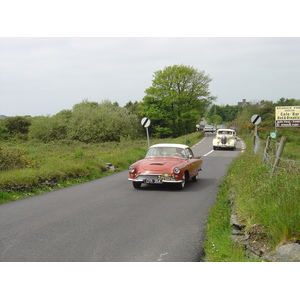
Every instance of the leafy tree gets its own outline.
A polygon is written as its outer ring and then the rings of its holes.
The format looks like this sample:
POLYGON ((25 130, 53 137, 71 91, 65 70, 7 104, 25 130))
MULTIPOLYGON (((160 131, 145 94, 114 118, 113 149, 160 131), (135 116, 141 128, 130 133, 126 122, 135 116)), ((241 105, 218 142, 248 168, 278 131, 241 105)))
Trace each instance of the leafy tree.
POLYGON ((255 114, 259 114, 259 106, 257 105, 249 104, 249 105, 242 107, 240 111, 239 111, 235 120, 234 120, 237 125, 238 129, 240 133, 248 133, 252 131, 250 130, 253 130, 255 126, 251 123, 251 116, 255 114))
POLYGON ((239 107, 235 105, 236 106, 232 106, 228 105, 224 106, 212 105, 212 106, 207 113, 206 118, 208 118, 214 122, 215 125, 218 125, 222 123, 215 123, 216 122, 212 120, 215 119, 211 116, 215 115, 219 115, 222 120, 222 122, 232 122, 236 117, 238 113, 239 109, 239 107))
POLYGON ((291 99, 283 98, 279 98, 281 99, 277 102, 276 106, 299 106, 300 104, 300 100, 297 100, 293 98, 291 99))
POLYGON ((232 122, 234 120, 238 113, 239 109, 239 107, 235 105, 227 105, 223 107, 222 108, 222 112, 221 116, 224 122, 232 122))
POLYGON ((137 101, 134 102, 131 101, 127 102, 125 106, 123 107, 127 109, 132 113, 138 115, 140 118, 141 116, 139 114, 139 104, 141 104, 137 101))
POLYGON ((215 126, 218 125, 219 125, 223 123, 223 120, 221 116, 217 115, 212 115, 210 119, 211 119, 211 124, 212 122, 215 126))
POLYGON ((158 137, 179 136, 194 131, 204 114, 208 106, 215 99, 210 95, 209 88, 209 84, 212 79, 202 71, 189 66, 179 65, 174 65, 155 72, 151 87, 145 90, 146 95, 143 99, 139 106, 139 114, 147 117, 151 119, 151 124, 150 131, 154 132, 158 137))

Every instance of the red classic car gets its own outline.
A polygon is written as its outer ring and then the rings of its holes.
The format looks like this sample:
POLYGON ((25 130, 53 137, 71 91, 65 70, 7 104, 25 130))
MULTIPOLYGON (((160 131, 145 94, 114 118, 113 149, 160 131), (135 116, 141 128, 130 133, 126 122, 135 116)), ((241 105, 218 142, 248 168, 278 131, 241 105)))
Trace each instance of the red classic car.
POLYGON ((156 184, 171 183, 176 185, 179 189, 183 189, 187 180, 192 179, 192 181, 196 181, 198 177, 198 173, 202 168, 202 162, 201 157, 195 157, 190 147, 182 144, 157 144, 150 147, 147 152, 145 158, 136 162, 129 167, 129 176, 128 180, 132 181, 134 188, 140 188, 142 183, 149 184, 156 184))

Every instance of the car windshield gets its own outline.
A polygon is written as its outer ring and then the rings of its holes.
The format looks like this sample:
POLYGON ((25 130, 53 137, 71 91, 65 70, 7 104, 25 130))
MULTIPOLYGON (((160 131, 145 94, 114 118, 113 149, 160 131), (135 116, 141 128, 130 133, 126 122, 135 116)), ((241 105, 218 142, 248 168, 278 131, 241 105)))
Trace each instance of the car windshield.
POLYGON ((231 131, 218 131, 218 134, 222 134, 233 135, 233 132, 231 131))
POLYGON ((151 147, 153 148, 149 148, 147 154, 146 153, 146 158, 155 157, 171 157, 182 158, 186 159, 188 157, 188 153, 186 149, 173 147, 151 147))

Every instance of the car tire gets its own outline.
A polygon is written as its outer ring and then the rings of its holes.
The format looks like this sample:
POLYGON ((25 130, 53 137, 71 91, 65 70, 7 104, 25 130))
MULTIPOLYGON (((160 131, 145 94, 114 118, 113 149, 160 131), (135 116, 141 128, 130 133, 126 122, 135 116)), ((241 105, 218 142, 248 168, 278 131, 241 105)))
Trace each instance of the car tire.
POLYGON ((183 179, 182 182, 178 183, 177 186, 179 190, 183 190, 185 186, 186 182, 185 175, 183 175, 183 179))
POLYGON ((195 182, 198 180, 198 175, 199 175, 197 171, 197 173, 193 178, 192 176, 192 181, 195 182))
POLYGON ((133 187, 137 189, 139 189, 141 186, 141 182, 137 182, 133 181, 132 184, 133 182, 133 187))

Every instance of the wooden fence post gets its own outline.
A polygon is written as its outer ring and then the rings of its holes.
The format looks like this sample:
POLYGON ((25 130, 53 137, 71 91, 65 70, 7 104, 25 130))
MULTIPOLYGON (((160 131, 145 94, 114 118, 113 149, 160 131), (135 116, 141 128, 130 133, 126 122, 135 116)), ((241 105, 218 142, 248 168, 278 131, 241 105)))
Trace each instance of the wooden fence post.
POLYGON ((271 176, 275 173, 277 166, 278 168, 279 161, 281 157, 286 141, 286 137, 282 136, 281 140, 280 141, 279 147, 276 154, 276 158, 271 172, 271 176))
POLYGON ((264 154, 263 161, 265 165, 267 162, 268 151, 269 149, 271 138, 272 137, 268 136, 265 149, 264 152, 264 154))

